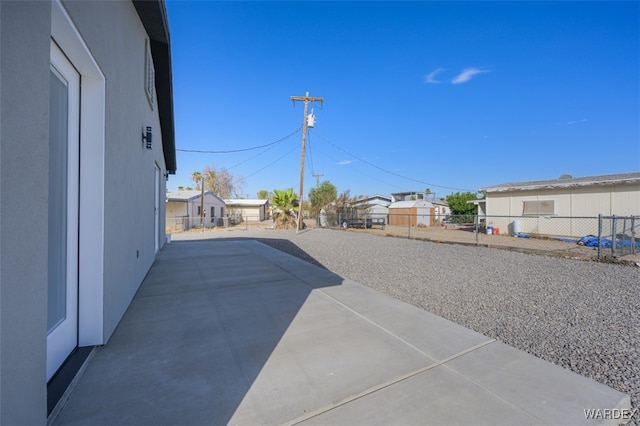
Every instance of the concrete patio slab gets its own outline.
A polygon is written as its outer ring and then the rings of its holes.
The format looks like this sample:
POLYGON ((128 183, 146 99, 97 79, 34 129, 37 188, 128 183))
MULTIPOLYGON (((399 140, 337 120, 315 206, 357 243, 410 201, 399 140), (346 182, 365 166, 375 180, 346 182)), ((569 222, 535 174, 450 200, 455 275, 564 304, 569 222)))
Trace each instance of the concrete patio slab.
POLYGON ((53 424, 179 424, 183 425, 222 424, 510 424, 597 424, 606 420, 586 420, 584 409, 629 409, 629 397, 592 380, 580 376, 342 277, 252 240, 207 240, 171 243, 163 248, 109 343, 96 352, 58 416, 53 420, 53 424))

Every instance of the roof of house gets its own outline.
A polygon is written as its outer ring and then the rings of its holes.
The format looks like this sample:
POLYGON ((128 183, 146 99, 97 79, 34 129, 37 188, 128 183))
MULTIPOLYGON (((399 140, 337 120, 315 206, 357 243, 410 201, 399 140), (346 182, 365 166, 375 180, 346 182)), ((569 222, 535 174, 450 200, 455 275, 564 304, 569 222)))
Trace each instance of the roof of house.
POLYGON ((164 0, 133 0, 133 4, 149 38, 155 73, 155 86, 162 137, 163 151, 167 172, 174 175, 177 168, 176 160, 175 137, 173 105, 172 74, 170 39, 168 20, 164 0))
POLYGON ((400 201, 393 203, 389 206, 389 209, 396 208, 404 208, 423 207, 430 208, 434 206, 431 202, 424 200, 409 200, 407 201, 400 201))
POLYGON ((640 172, 633 172, 631 173, 579 177, 575 178, 569 175, 564 175, 557 179, 522 182, 517 182, 505 183, 480 189, 480 191, 489 193, 494 192, 503 192, 529 190, 591 186, 597 186, 617 184, 636 184, 640 183, 640 172))
POLYGON ((368 196, 364 197, 357 201, 363 200, 367 200, 376 199, 376 198, 386 200, 391 201, 391 197, 385 195, 375 194, 377 195, 368 196))
POLYGON ((224 202, 228 205, 243 207, 258 207, 264 205, 268 203, 268 199, 225 199, 224 202))
POLYGON ((431 200, 429 200, 431 203, 444 206, 448 206, 448 204, 445 200, 436 197, 431 200))
POLYGON ((382 195, 372 195, 374 196, 369 196, 358 199, 355 202, 356 205, 360 205, 369 203, 372 201, 379 200, 385 202, 387 203, 385 204, 390 204, 392 200, 391 201, 391 197, 386 196, 382 195))
MULTIPOLYGON (((195 200, 200 198, 202 194, 201 190, 179 190, 175 191, 166 191, 166 200, 173 202, 186 202, 195 200)), ((225 203, 221 198, 214 194, 210 191, 205 191, 204 195, 213 197, 217 199, 222 203, 225 203)))

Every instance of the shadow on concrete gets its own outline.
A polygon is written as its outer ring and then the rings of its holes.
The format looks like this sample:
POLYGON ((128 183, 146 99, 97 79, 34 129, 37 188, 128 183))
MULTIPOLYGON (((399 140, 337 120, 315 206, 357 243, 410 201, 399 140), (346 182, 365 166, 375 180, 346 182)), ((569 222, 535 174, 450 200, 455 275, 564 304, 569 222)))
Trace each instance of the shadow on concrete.
MULTIPOLYGON (((203 424, 252 423, 251 405, 278 404, 278 401, 244 401, 242 415, 234 415, 294 320, 300 313, 313 289, 342 285, 343 278, 330 272, 311 256, 287 240, 271 241, 283 250, 279 251, 251 239, 231 238, 173 242, 162 249, 109 343, 97 352, 55 424, 203 424), (283 251, 297 254, 295 258, 283 251)), ((332 320, 323 309, 304 309, 304 326, 332 320)), ((258 394, 268 399, 268 387, 285 378, 274 376, 259 385, 267 388, 258 394)), ((304 327, 288 337, 289 344, 304 343, 304 327)), ((290 367, 284 365, 275 370, 285 375, 290 367)))

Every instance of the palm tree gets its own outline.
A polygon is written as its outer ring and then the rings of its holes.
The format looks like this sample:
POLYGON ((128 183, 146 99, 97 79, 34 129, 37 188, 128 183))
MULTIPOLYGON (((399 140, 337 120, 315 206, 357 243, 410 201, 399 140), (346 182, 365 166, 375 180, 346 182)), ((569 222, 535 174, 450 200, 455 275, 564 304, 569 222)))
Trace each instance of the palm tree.
POLYGON ((196 188, 196 190, 199 190, 200 189, 200 185, 203 180, 202 174, 200 172, 196 171, 192 173, 191 178, 195 184, 196 188))
POLYGON ((273 208, 273 215, 276 222, 275 225, 276 229, 285 229, 296 228, 296 218, 299 205, 299 201, 297 196, 294 192, 292 188, 285 190, 281 190, 275 189, 271 200, 273 208))

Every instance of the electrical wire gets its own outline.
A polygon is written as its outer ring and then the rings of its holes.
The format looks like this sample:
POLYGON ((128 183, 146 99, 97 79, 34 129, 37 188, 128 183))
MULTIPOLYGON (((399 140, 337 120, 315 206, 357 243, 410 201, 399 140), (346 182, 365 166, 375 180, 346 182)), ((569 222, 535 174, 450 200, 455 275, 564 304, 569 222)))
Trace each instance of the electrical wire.
POLYGON ((307 147, 309 155, 307 156, 309 157, 312 174, 313 175, 315 175, 314 165, 313 162, 313 158, 311 148, 311 140, 310 133, 312 132, 308 132, 307 135, 307 147))
MULTIPOLYGON (((400 186, 378 178, 365 173, 360 170, 353 167, 349 164, 349 169, 366 177, 370 179, 381 183, 386 185, 400 189, 404 188, 400 186)), ((335 163, 338 164, 340 161, 322 151, 316 149, 316 152, 319 153, 328 158, 335 163)))
POLYGON ((176 149, 176 151, 194 153, 219 154, 223 154, 243 152, 254 150, 267 147, 278 144, 282 142, 300 131, 302 127, 299 127, 294 131, 286 136, 268 144, 261 145, 253 147, 233 150, 223 150, 219 151, 207 150, 202 150, 180 149, 176 149))
POLYGON ((229 170, 239 166, 251 160, 256 158, 269 151, 277 147, 279 145, 272 145, 270 146, 264 150, 244 160, 237 163, 232 166, 228 167, 229 170))
POLYGON ((244 178, 247 179, 259 173, 267 168, 271 166, 293 152, 297 149, 297 146, 291 150, 287 152, 283 155, 272 162, 263 167, 255 172, 248 175, 244 178))
POLYGON ((462 191, 466 191, 475 192, 477 191, 463 188, 450 187, 427 182, 405 176, 388 170, 374 164, 357 156, 338 146, 327 139, 318 134, 317 135, 318 137, 329 144, 335 148, 360 161, 365 164, 384 172, 404 179, 410 181, 416 182, 422 184, 433 187, 462 191))

